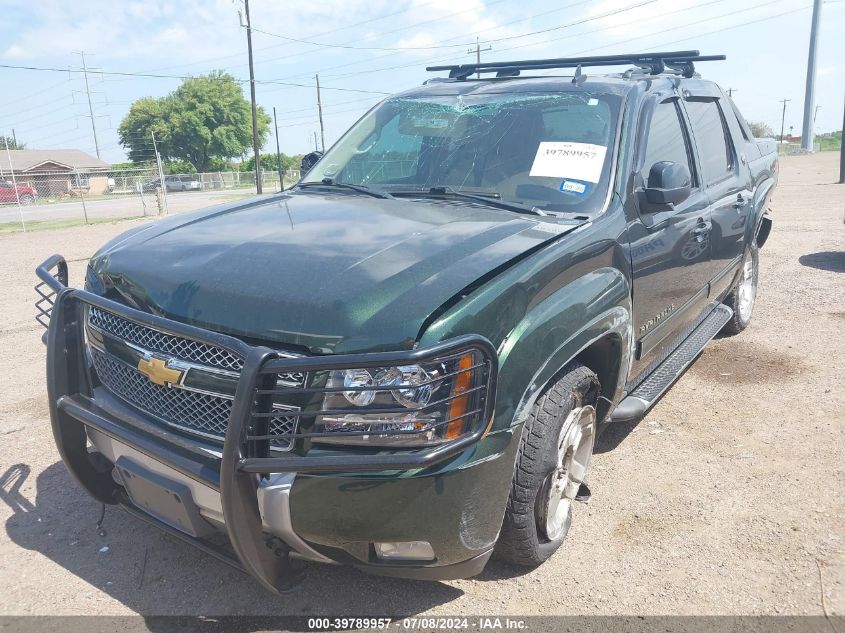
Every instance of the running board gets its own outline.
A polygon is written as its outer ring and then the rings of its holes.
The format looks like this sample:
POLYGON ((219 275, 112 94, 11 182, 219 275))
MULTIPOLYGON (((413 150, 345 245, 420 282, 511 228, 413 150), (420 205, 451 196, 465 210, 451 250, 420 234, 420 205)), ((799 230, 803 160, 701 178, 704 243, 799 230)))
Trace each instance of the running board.
POLYGON ((611 422, 625 422, 629 423, 639 421, 660 398, 671 385, 676 381, 698 356, 706 345, 724 326, 733 317, 733 310, 720 303, 686 339, 640 384, 615 408, 611 416, 611 422))

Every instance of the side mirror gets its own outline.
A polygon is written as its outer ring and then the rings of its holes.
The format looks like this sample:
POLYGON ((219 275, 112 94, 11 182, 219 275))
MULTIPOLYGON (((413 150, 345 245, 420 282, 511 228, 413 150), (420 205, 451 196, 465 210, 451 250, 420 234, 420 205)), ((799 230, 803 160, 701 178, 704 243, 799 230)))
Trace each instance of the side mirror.
POLYGON ((301 175, 304 176, 319 160, 322 156, 322 152, 318 151, 314 151, 304 155, 301 161, 301 175))
POLYGON ((687 166, 669 161, 661 161, 656 163, 651 167, 645 192, 647 201, 654 204, 677 204, 688 198, 691 192, 691 175, 687 166))

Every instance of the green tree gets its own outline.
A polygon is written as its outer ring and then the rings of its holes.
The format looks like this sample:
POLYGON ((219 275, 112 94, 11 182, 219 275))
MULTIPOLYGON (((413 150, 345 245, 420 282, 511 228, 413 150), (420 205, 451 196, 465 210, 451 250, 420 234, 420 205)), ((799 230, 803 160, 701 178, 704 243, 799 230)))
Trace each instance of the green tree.
POLYGON ((774 133, 770 126, 764 123, 760 122, 749 122, 748 124, 755 138, 774 138, 774 133))
POLYGON ((169 175, 176 174, 180 175, 196 173, 196 169, 193 164, 185 161, 177 160, 172 160, 166 162, 163 166, 164 173, 169 175))
MULTIPOLYGON (((301 164, 302 154, 299 154, 290 156, 283 153, 280 156, 283 169, 299 169, 301 164)), ((261 168, 265 171, 278 171, 278 166, 277 157, 275 153, 262 154, 261 155, 261 168)), ((239 164, 239 171, 246 172, 254 171, 255 167, 255 161, 253 156, 239 164)))
POLYGON ((0 144, 0 149, 5 150, 6 144, 8 144, 8 149, 13 150, 22 150, 26 148, 26 144, 15 140, 15 138, 8 136, 2 137, 3 141, 0 144))
MULTIPOLYGON (((226 160, 245 156, 252 145, 252 124, 250 103, 244 97, 240 84, 230 75, 221 71, 215 71, 206 76, 186 79, 175 91, 162 98, 143 98, 134 102, 118 129, 121 144, 128 150, 129 158, 134 162, 148 161, 153 153, 151 134, 155 134, 158 150, 164 160, 176 160, 188 162, 200 173, 226 160)), ((271 119, 263 109, 259 107, 257 117, 260 145, 266 138, 271 119)))

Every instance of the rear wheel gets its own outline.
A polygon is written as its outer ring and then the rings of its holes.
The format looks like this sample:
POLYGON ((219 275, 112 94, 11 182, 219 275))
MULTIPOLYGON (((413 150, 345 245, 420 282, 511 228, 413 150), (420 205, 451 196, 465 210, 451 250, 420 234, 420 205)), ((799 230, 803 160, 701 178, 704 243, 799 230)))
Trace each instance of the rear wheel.
POLYGON ((595 403, 599 394, 599 383, 594 373, 581 364, 573 363, 564 368, 562 377, 542 395, 534 406, 523 430, 517 464, 501 532, 496 547, 497 557, 512 563, 525 566, 537 566, 550 557, 563 543, 572 522, 575 498, 584 481, 592 454, 596 432, 595 403))
POLYGON ((738 278, 724 302, 734 313, 730 321, 724 326, 723 331, 728 334, 736 334, 744 330, 750 323, 756 298, 758 283, 758 271, 759 249, 752 240, 745 253, 738 278))

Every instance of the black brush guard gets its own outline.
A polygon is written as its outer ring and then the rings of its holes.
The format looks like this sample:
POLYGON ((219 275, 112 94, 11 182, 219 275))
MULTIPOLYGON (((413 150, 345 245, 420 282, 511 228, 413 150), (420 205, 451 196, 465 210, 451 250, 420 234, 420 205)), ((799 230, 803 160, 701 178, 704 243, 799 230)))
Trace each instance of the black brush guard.
MULTIPOLYGON (((468 410, 462 417, 479 414, 482 421, 490 422, 494 411, 497 355, 489 340, 479 336, 462 336, 428 348, 409 351, 288 358, 267 347, 248 345, 239 339, 152 315, 104 298, 84 290, 68 287, 68 267, 63 257, 54 254, 37 268, 37 320, 47 328, 47 385, 53 435, 60 454, 73 477, 93 497, 103 503, 120 505, 135 515, 256 578, 265 587, 274 593, 287 590, 298 581, 299 572, 287 554, 289 548, 263 532, 257 494, 261 476, 277 473, 309 473, 399 471, 427 468, 456 456, 475 445, 487 431, 485 423, 456 440, 424 449, 406 449, 367 454, 308 456, 306 449, 279 456, 271 452, 267 425, 274 394, 327 392, 332 389, 307 386, 280 387, 275 380, 280 372, 323 372, 336 369, 376 367, 419 363, 469 350, 479 354, 482 362, 465 369, 482 372, 472 388, 449 399, 476 392, 483 394, 483 409, 468 410), (194 441, 140 415, 117 417, 99 406, 93 398, 84 349, 84 305, 96 306, 144 326, 228 350, 244 359, 220 459, 202 448, 194 441), (186 534, 136 508, 112 477, 112 464, 87 449, 87 426, 219 491, 227 533, 235 558, 203 541, 186 534)), ((295 433, 292 439, 308 441, 321 433, 295 433)), ((296 415, 314 417, 322 412, 304 410, 296 415)), ((413 387, 401 384, 394 389, 413 387)))

